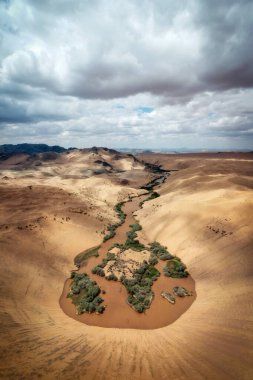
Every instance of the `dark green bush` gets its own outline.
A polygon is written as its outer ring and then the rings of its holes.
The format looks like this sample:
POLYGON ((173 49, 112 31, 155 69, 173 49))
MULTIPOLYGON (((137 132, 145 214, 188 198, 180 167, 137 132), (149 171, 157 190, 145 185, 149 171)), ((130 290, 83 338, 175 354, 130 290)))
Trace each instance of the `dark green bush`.
POLYGON ((134 240, 137 236, 137 235, 134 230, 131 230, 127 232, 127 237, 129 241, 134 240))
POLYGON ((104 277, 105 275, 103 268, 100 268, 102 267, 98 265, 92 269, 92 273, 95 274, 100 275, 98 276, 104 277))
POLYGON ((130 225, 130 226, 134 232, 142 230, 142 226, 139 224, 138 223, 134 224, 130 225))
POLYGON ((169 253, 166 246, 162 246, 160 243, 156 242, 153 242, 149 244, 150 249, 151 253, 159 258, 159 259, 164 260, 169 260, 175 257, 169 253))
POLYGON ((122 207, 124 204, 124 202, 119 202, 121 203, 116 204, 114 208, 114 209, 118 215, 118 216, 122 222, 123 221, 124 221, 126 217, 126 214, 123 212, 122 207))
POLYGON ((142 209, 143 204, 148 201, 152 200, 160 196, 160 194, 156 192, 154 192, 152 191, 149 196, 149 197, 144 200, 143 201, 139 203, 139 205, 142 209))
POLYGON ((100 305, 96 307, 96 313, 98 314, 102 314, 104 312, 105 308, 105 306, 101 305, 100 305))
MULTIPOLYGON (((105 273, 103 269, 107 264, 110 261, 115 260, 115 254, 108 252, 106 258, 103 258, 102 263, 99 264, 92 269, 92 273, 104 277, 105 275, 105 273)), ((111 278, 111 275, 110 275, 106 277, 106 279, 113 280, 117 281, 117 277, 113 275, 116 278, 111 278)))
POLYGON ((112 281, 116 281, 119 279, 112 273, 107 276, 106 277, 107 280, 112 281))
POLYGON ((122 207, 124 204, 124 202, 119 202, 121 203, 116 204, 114 208, 120 220, 116 223, 114 224, 110 224, 107 226, 107 230, 110 232, 104 236, 103 241, 105 242, 110 239, 114 237, 116 234, 116 232, 115 232, 118 227, 123 224, 126 217, 126 214, 122 211, 122 207))
POLYGON ((71 271, 70 273, 70 277, 71 279, 75 277, 75 271, 71 271))
POLYGON ((158 262, 158 260, 156 256, 155 255, 151 255, 150 260, 149 258, 149 263, 152 265, 156 265, 158 262))
POLYGON ((133 308, 135 310, 140 313, 144 312, 148 308, 149 308, 153 298, 153 294, 152 289, 153 281, 157 279, 160 274, 158 270, 152 265, 145 260, 142 265, 135 272, 133 278, 129 279, 123 278, 122 281, 127 290, 129 295, 128 298, 128 302, 133 308))
POLYGON ((186 267, 178 257, 176 257, 167 262, 165 267, 163 268, 163 272, 165 276, 175 278, 183 278, 188 276, 189 274, 187 270, 186 271, 186 267))
POLYGON ((104 301, 99 295, 101 290, 95 281, 91 281, 86 273, 80 273, 74 272, 74 273, 70 287, 70 291, 66 297, 71 298, 72 302, 75 304, 76 308, 78 314, 81 314, 85 312, 91 313, 95 312, 98 313, 102 313, 105 307, 100 304, 104 301))

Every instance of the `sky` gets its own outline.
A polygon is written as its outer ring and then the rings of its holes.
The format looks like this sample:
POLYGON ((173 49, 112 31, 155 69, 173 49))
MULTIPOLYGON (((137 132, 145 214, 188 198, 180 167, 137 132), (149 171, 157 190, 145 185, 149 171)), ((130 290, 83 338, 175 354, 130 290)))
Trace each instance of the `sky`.
POLYGON ((253 0, 141 0, 0 0, 0 144, 11 143, 43 143, 73 147, 105 146, 114 148, 177 149, 184 147, 191 149, 253 149, 253 0))

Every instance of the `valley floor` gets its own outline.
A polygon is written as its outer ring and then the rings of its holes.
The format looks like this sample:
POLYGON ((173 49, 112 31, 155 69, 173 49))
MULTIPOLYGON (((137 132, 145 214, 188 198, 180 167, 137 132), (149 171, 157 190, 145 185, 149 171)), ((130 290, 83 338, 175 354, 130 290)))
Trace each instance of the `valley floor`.
POLYGON ((126 172, 131 185, 123 185, 111 178, 99 176, 84 179, 35 175, 24 176, 9 169, 1 168, 0 197, 1 296, 0 305, 1 312, 0 343, 1 348, 0 379, 119 379, 138 379, 251 380, 253 376, 253 288, 252 284, 253 268, 253 164, 252 154, 216 155, 149 155, 140 157, 148 161, 159 161, 165 169, 177 169, 159 189, 160 197, 144 204, 142 209, 136 212, 136 218, 142 226, 147 241, 158 241, 183 260, 195 281, 197 298, 188 310, 171 325, 152 330, 105 328, 86 325, 68 317, 60 308, 59 299, 63 285, 77 253, 101 243, 104 231, 109 221, 117 220, 112 207, 130 194, 141 194, 135 187, 151 179, 142 173, 138 184, 138 175, 134 171, 134 187, 131 181, 131 172, 126 172))

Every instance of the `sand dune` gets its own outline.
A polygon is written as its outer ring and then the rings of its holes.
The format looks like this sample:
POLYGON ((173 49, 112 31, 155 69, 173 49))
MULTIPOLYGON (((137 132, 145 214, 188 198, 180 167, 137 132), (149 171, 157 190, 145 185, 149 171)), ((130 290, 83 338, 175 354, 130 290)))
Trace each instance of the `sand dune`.
MULTIPOLYGON (((1 167, 1 176, 11 178, 1 180, 1 219, 0 223, 1 265, 1 344, 0 377, 4 379, 123 379, 236 379, 249 380, 253 378, 253 315, 252 311, 253 239, 252 154, 242 156, 234 155, 160 156, 142 156, 147 160, 159 160, 166 169, 177 169, 159 189, 161 197, 147 203, 135 215, 142 225, 147 241, 156 239, 161 243, 167 245, 170 251, 183 259, 196 283, 197 299, 187 311, 171 325, 156 330, 112 329, 87 326, 67 317, 58 306, 64 280, 73 264, 73 257, 83 250, 99 243, 102 239, 101 233, 110 219, 116 218, 112 210, 113 204, 136 191, 133 187, 123 187, 113 178, 94 177, 85 179, 73 175, 68 178, 49 162, 47 170, 59 174, 49 177, 32 169, 28 178, 26 173, 1 167)), ((151 175, 140 172, 139 178, 133 168, 134 184, 147 182, 151 175)), ((125 175, 131 178, 131 170, 125 175)))

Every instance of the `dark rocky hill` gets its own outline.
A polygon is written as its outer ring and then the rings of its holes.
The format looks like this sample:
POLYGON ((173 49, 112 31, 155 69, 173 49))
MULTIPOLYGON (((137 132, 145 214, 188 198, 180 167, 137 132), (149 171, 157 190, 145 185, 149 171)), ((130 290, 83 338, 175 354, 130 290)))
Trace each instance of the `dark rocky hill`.
POLYGON ((51 146, 50 146, 46 144, 34 144, 25 143, 21 144, 12 145, 14 144, 8 144, 0 145, 0 155, 3 156, 7 156, 13 154, 22 153, 31 155, 32 154, 39 153, 52 152, 61 153, 66 151, 69 150, 65 148, 57 145, 51 146))

